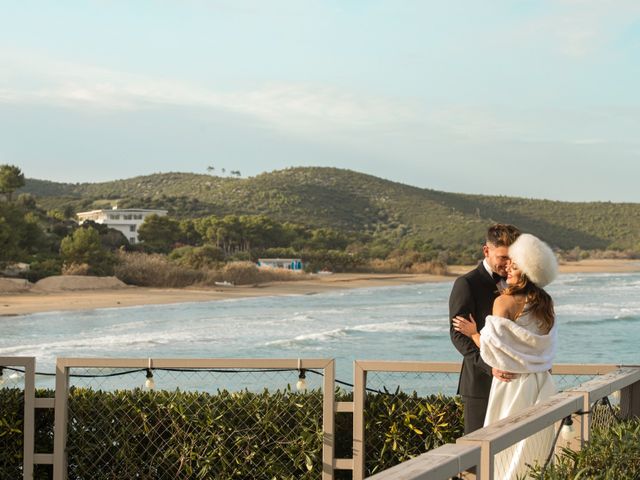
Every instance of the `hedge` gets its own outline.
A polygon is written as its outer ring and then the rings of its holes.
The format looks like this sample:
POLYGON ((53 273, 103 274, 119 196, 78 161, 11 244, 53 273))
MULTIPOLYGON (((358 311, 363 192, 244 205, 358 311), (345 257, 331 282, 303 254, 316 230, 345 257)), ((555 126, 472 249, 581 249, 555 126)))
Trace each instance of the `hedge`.
MULTIPOLYGON (((322 392, 318 390, 301 393, 289 390, 257 393, 219 391, 214 394, 201 392, 126 390, 110 392, 72 387, 69 396, 68 449, 69 479, 108 479, 137 478, 141 479, 212 478, 316 479, 321 477, 322 459, 322 392)), ((456 398, 438 396, 422 397, 398 392, 394 394, 368 394, 365 414, 367 475, 382 470, 444 443, 455 441, 462 433, 461 406, 456 398)), ((0 389, 0 478, 21 478, 23 403, 21 389, 0 389)), ((53 410, 39 410, 36 419, 36 453, 52 452, 53 444, 53 410)), ((336 457, 351 458, 352 415, 336 414, 336 457)), ((338 389, 335 401, 350 401, 351 394, 338 389)), ((39 467, 34 478, 49 478, 50 468, 39 467)), ((350 478, 350 472, 336 471, 336 479, 350 478)), ((53 397, 54 391, 38 390, 37 396, 53 397)))

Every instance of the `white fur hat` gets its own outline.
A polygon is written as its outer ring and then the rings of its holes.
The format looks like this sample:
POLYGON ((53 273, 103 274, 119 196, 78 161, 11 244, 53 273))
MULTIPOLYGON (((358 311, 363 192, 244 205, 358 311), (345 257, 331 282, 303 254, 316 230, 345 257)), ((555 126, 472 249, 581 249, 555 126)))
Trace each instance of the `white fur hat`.
POLYGON ((533 235, 524 233, 520 235, 516 241, 509 247, 509 254, 510 258, 521 271, 537 286, 542 288, 552 282, 557 275, 558 267, 556 256, 548 245, 533 235))

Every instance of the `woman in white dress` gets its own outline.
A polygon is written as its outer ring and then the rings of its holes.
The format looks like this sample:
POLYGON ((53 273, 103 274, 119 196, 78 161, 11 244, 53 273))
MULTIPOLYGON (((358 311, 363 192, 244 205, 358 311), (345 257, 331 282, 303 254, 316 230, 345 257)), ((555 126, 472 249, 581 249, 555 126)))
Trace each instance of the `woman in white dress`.
MULTIPOLYGON (((473 339, 479 345, 481 357, 489 365, 500 370, 517 374, 504 379, 493 378, 484 425, 488 425, 547 399, 556 392, 550 371, 556 348, 557 331, 552 299, 543 288, 557 276, 557 261, 550 247, 531 234, 522 234, 509 248, 510 260, 505 288, 494 302, 492 315, 488 316, 481 332, 477 331, 474 319, 467 320, 461 317, 454 318, 454 328, 473 339)), ((495 455, 494 479, 507 480, 526 477, 528 465, 540 464, 544 462, 552 445, 554 433, 552 426, 495 455)))

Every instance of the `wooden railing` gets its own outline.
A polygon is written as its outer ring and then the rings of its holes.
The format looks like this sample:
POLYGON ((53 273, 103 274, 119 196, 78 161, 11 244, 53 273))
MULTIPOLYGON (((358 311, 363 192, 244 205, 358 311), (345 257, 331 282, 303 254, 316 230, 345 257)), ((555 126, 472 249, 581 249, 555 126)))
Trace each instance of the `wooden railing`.
MULTIPOLYGON (((617 391, 621 392, 621 418, 640 417, 640 366, 628 366, 618 368, 597 378, 555 395, 543 402, 528 408, 515 415, 502 420, 458 439, 456 445, 460 447, 468 447, 470 450, 456 450, 447 445, 443 452, 447 452, 446 459, 437 454, 437 449, 371 477, 370 480, 400 479, 405 480, 427 479, 432 480, 444 480, 450 478, 457 461, 460 466, 459 473, 473 466, 477 467, 477 477, 486 480, 494 480, 494 458, 496 454, 540 431, 552 425, 559 426, 565 417, 575 416, 574 423, 577 423, 576 438, 572 446, 577 450, 588 440, 592 413, 591 409, 595 402, 617 391), (475 456, 479 450, 479 458, 475 456)), ((569 366, 554 366, 554 372, 562 371, 563 375, 573 371, 569 366)), ((575 370, 583 374, 593 371, 589 367, 575 370)), ((604 365, 600 370, 609 370, 604 365)))
MULTIPOLYGON (((447 444, 371 477, 377 479, 446 479, 458 472, 477 466, 478 478, 492 479, 494 454, 551 425, 558 425, 563 418, 573 415, 577 433, 571 447, 578 449, 588 440, 592 420, 590 410, 594 402, 617 391, 621 392, 621 415, 625 417, 640 416, 640 366, 590 365, 559 364, 553 366, 553 374, 598 377, 556 395, 544 402, 459 439, 457 444, 447 444)), ((335 365, 333 360, 323 359, 188 359, 153 359, 154 368, 315 368, 324 369, 323 388, 323 420, 324 440, 322 477, 327 480, 332 478, 335 469, 353 470, 353 480, 363 480, 365 475, 365 434, 364 409, 366 400, 367 372, 406 372, 436 374, 458 374, 460 363, 426 362, 394 362, 354 361, 354 394, 352 402, 336 402, 334 397, 335 387, 335 365), (353 458, 335 459, 334 416, 339 412, 353 413, 353 458)), ((56 375, 55 428, 54 454, 34 453, 34 409, 39 408, 54 408, 54 399, 35 399, 35 359, 31 357, 0 357, 0 365, 22 366, 25 370, 24 478, 31 478, 34 463, 54 463, 54 478, 65 479, 65 438, 69 369, 78 367, 113 368, 135 367, 144 369, 148 364, 149 359, 58 359, 56 375)))

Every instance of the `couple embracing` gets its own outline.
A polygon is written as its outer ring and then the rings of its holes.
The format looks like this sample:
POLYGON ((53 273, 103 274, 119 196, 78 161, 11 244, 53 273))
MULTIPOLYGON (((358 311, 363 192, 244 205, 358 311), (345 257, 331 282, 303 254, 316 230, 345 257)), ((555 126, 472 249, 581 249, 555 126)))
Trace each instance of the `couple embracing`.
MULTIPOLYGON (((464 358, 458 388, 464 407, 465 435, 547 399, 556 392, 550 372, 556 348, 557 331, 552 299, 543 288, 557 276, 557 260, 547 244, 530 234, 523 234, 513 225, 497 224, 489 227, 483 248, 484 258, 477 268, 460 277, 455 282, 449 299, 450 331, 452 342, 464 358)), ((525 476, 529 465, 544 462, 553 441, 553 426, 497 454, 494 466, 495 478, 505 480, 525 476)))

